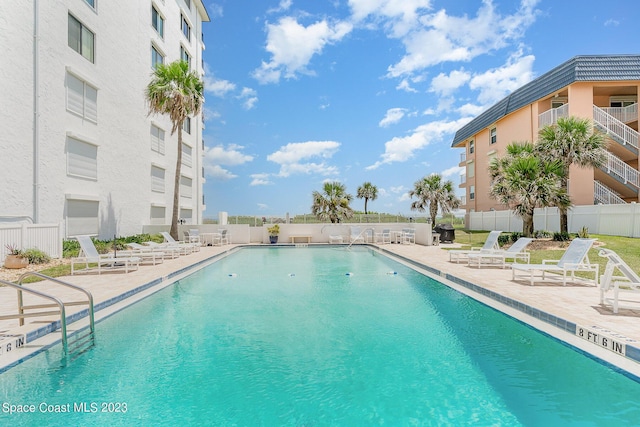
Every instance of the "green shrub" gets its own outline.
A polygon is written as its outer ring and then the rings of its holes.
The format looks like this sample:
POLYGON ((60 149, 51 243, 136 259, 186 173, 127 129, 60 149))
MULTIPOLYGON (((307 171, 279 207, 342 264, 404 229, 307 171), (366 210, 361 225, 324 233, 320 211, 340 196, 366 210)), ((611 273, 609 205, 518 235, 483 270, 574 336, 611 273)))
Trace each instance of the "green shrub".
POLYGON ((553 241, 568 241, 570 240, 570 236, 568 232, 554 232, 553 235, 553 241))
POLYGON ((30 264, 44 264, 50 262, 50 258, 47 254, 40 250, 35 248, 30 248, 32 249, 27 249, 23 251, 22 256, 28 258, 30 264))
POLYGON ((538 230, 534 231, 534 238, 548 238, 552 236, 552 233, 548 231, 544 230, 538 230))
POLYGON ((77 240, 64 240, 63 243, 63 257, 66 258, 77 257, 79 253, 80 249, 80 246, 77 240))
POLYGON ((510 238, 512 242, 516 242, 519 238, 523 236, 523 233, 521 232, 513 232, 510 234, 510 238))
POLYGON ((589 238, 589 232, 588 227, 584 226, 583 226, 577 234, 577 237, 582 238, 589 238))
POLYGON ((500 247, 504 246, 506 244, 511 241, 511 236, 507 234, 502 234, 498 236, 498 243, 500 247))

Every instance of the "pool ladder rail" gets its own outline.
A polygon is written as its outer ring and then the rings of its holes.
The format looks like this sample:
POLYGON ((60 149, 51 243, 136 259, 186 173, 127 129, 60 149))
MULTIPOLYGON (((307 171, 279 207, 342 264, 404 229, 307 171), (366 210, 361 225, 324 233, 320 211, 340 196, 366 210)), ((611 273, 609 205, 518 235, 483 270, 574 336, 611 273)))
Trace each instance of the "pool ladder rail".
POLYGON ((6 315, 1 315, 0 320, 15 319, 19 319, 20 326, 24 326, 24 319, 28 317, 35 317, 56 315, 60 314, 60 328, 64 356, 82 353, 94 344, 95 329, 94 316, 94 304, 92 294, 87 290, 79 286, 51 277, 35 272, 28 272, 21 275, 17 283, 0 280, 0 284, 17 289, 18 314, 6 315), (86 295, 87 300, 64 302, 59 298, 50 293, 28 287, 23 284, 23 280, 30 276, 35 276, 48 281, 82 292, 86 295), (88 331, 79 330, 71 335, 73 339, 70 346, 67 331, 67 325, 66 306, 77 306, 80 305, 88 305, 89 326, 88 331), (24 305, 23 292, 29 293, 53 302, 46 304, 42 304, 24 305), (36 310, 56 308, 57 306, 57 310, 52 310, 29 312, 24 310, 36 310))

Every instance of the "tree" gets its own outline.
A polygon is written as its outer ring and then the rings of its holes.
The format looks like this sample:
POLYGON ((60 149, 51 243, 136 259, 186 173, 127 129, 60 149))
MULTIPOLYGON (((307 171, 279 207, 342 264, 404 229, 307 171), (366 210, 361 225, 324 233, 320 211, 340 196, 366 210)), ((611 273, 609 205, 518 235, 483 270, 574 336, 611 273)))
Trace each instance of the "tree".
POLYGON ((332 223, 339 223, 341 220, 353 217, 353 210, 349 205, 353 198, 351 194, 346 193, 346 187, 342 184, 338 182, 326 182, 323 187, 323 193, 316 191, 312 192, 313 201, 312 208, 312 212, 318 219, 323 220, 329 219, 332 223))
MULTIPOLYGON (((560 182, 562 187, 568 194, 568 182, 570 166, 574 164, 583 168, 591 167, 596 168, 602 167, 607 161, 604 137, 599 133, 593 132, 589 119, 581 119, 572 116, 558 119, 557 124, 546 126, 539 132, 539 139, 536 145, 536 150, 542 158, 549 160, 557 160, 561 162, 564 172, 560 182)), ((564 233, 568 232, 567 208, 559 207, 560 211, 560 231, 564 233)))
POLYGON ((149 105, 149 114, 167 114, 172 122, 172 135, 177 131, 178 137, 176 166, 175 173, 171 228, 170 233, 174 239, 178 239, 179 193, 182 158, 182 136, 183 124, 188 117, 198 115, 204 102, 203 83, 198 77, 196 73, 190 71, 188 63, 184 61, 176 61, 167 65, 159 64, 153 74, 151 80, 146 89, 145 95, 149 105))
POLYGON ((428 205, 432 227, 435 223, 439 208, 445 215, 460 206, 460 201, 455 195, 453 182, 449 180, 443 181, 441 176, 437 174, 432 174, 414 183, 414 189, 408 192, 411 198, 415 197, 418 199, 411 204, 411 210, 416 210, 424 213, 428 205))
POLYGON ((566 192, 560 185, 560 181, 564 173, 563 164, 557 160, 552 161, 544 159, 538 156, 533 144, 529 142, 515 142, 507 146, 506 153, 503 157, 494 159, 489 166, 489 173, 492 183, 490 190, 490 196, 509 207, 519 217, 523 219, 523 236, 532 237, 534 230, 533 216, 535 207, 558 206, 570 207, 570 201, 566 192))
POLYGON ((378 191, 377 187, 373 185, 369 182, 365 182, 362 186, 358 187, 357 192, 357 196, 355 197, 362 199, 363 197, 365 201, 364 210, 365 215, 369 214, 368 213, 367 208, 368 200, 373 201, 377 199, 378 191))

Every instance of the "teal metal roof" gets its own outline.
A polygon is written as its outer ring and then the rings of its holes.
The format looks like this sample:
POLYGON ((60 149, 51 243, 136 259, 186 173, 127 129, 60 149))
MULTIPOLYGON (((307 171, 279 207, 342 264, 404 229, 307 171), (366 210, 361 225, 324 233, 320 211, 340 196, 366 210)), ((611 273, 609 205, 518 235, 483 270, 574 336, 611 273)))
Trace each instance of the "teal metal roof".
POLYGON ((521 108, 558 91, 575 82, 582 81, 611 81, 640 80, 640 55, 595 55, 591 56, 577 56, 551 70, 521 87, 479 115, 456 132, 451 146, 454 147, 501 118, 521 108))

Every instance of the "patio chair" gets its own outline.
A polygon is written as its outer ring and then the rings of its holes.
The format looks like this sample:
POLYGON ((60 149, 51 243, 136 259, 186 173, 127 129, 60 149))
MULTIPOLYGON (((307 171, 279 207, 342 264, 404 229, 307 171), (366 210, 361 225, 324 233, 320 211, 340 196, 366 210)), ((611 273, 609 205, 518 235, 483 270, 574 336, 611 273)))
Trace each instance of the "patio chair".
POLYGON ((543 260, 542 264, 514 264, 511 266, 512 270, 512 280, 529 280, 532 287, 536 279, 535 272, 542 273, 538 281, 548 281, 555 280, 561 277, 564 287, 567 282, 567 273, 571 273, 571 281, 576 282, 575 272, 592 272, 595 274, 594 283, 597 287, 598 280, 599 265, 590 263, 588 256, 589 251, 596 239, 587 239, 575 238, 570 244, 565 251, 562 257, 558 260, 543 260), (546 276, 547 272, 557 273, 559 275, 546 276))
POLYGON ((201 237, 198 229, 189 229, 187 232, 186 230, 182 233, 184 233, 185 241, 189 243, 197 244, 202 245, 201 237))
POLYGON ((118 251, 116 255, 117 257, 126 256, 135 256, 141 259, 140 264, 149 263, 155 265, 163 262, 165 257, 165 253, 159 250, 157 250, 148 246, 144 246, 133 242, 125 244, 131 249, 128 250, 118 251))
POLYGON ((342 244, 344 243, 343 236, 341 235, 330 235, 329 238, 329 243, 331 244, 340 243, 338 244, 342 244))
POLYGON ((191 248, 191 252, 198 251, 199 251, 200 246, 197 244, 181 241, 177 241, 168 233, 170 232, 161 232, 160 234, 162 235, 166 243, 170 245, 177 245, 186 246, 190 248, 191 248))
POLYGON ((375 234, 375 242, 381 244, 390 244, 391 242, 391 233, 390 229, 383 229, 382 232, 376 233, 375 234))
POLYGON ((149 246, 153 250, 157 250, 165 253, 165 257, 173 259, 178 257, 182 255, 187 255, 193 252, 190 246, 184 245, 177 245, 165 243, 159 243, 151 241, 148 241, 144 244, 149 246))
POLYGON ((406 228, 401 231, 403 231, 402 236, 402 243, 405 244, 415 244, 415 229, 407 228, 406 228))
POLYGON ((624 262, 618 254, 611 250, 605 249, 601 249, 598 256, 609 258, 605 270, 600 280, 600 305, 611 305, 614 314, 617 314, 620 308, 640 310, 640 297, 633 299, 626 297, 630 294, 640 294, 640 278, 636 272, 624 262), (612 291, 613 297, 607 297, 607 293, 612 291), (625 294, 625 299, 620 298, 621 293, 625 294), (613 275, 617 271, 620 275, 613 275))
POLYGON ((137 269, 141 260, 139 257, 115 257, 111 254, 99 254, 90 236, 76 236, 81 248, 78 257, 71 258, 71 274, 73 275, 78 272, 90 272, 97 271, 99 275, 105 269, 113 270, 118 269, 124 270, 125 273, 137 269), (84 269, 76 270, 74 266, 79 264, 84 265, 84 269), (95 268, 89 266, 91 264, 96 264, 95 268))
POLYGON ((491 231, 488 236, 482 248, 472 248, 469 250, 461 250, 457 249, 449 251, 450 261, 451 262, 455 261, 457 263, 462 260, 467 259, 469 254, 478 253, 478 251, 483 252, 488 252, 497 250, 501 250, 498 243, 498 238, 502 231, 491 231))
POLYGON ((350 229, 350 244, 359 243, 365 243, 365 241, 363 233, 360 228, 360 227, 355 226, 351 226, 350 229))
POLYGON ((499 265, 504 269, 506 265, 506 260, 511 258, 515 264, 519 258, 528 264, 530 261, 530 253, 526 251, 526 247, 535 239, 523 237, 520 237, 517 241, 512 244, 508 249, 474 253, 468 254, 468 266, 476 265, 479 268, 484 265, 489 265, 494 266, 499 265))

